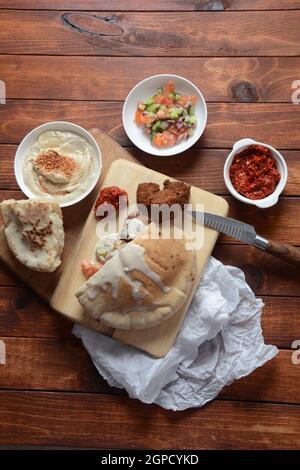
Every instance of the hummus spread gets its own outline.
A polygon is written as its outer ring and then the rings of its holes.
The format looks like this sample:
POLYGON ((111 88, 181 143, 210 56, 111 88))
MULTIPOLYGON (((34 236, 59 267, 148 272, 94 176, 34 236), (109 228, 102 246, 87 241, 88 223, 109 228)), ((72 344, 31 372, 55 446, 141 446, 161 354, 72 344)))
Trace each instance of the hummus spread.
POLYGON ((54 131, 47 131, 42 133, 34 144, 26 154, 23 170, 24 182, 30 191, 38 197, 49 199, 62 203, 71 201, 79 197, 88 190, 92 184, 96 174, 99 172, 99 163, 96 156, 94 148, 82 137, 72 132, 54 131))

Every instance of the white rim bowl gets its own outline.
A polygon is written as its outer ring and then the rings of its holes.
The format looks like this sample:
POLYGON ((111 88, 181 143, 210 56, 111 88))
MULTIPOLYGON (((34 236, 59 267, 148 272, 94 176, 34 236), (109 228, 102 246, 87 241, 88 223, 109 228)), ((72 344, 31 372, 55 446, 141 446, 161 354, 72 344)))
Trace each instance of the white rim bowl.
POLYGON ((250 205, 254 205, 260 208, 267 208, 275 205, 278 201, 279 196, 283 191, 287 181, 288 171, 286 163, 282 155, 276 149, 269 145, 264 143, 258 142, 252 139, 242 139, 235 143, 231 152, 226 159, 224 166, 224 180, 227 188, 233 197, 240 201, 250 205), (230 179, 229 172, 234 156, 252 144, 256 144, 262 146, 271 150, 273 157, 277 164, 278 169, 281 176, 280 180, 274 192, 265 198, 254 200, 246 198, 236 191, 230 179))
POLYGON ((131 90, 126 99, 123 106, 122 117, 123 125, 126 133, 130 140, 140 149, 150 154, 160 156, 169 156, 178 154, 188 149, 200 138, 204 131, 207 119, 207 108, 205 100, 199 89, 190 81, 180 76, 171 74, 162 74, 149 77, 140 82, 131 90), (161 149, 153 146, 148 135, 143 131, 143 127, 137 125, 134 121, 135 113, 137 106, 139 100, 143 100, 151 96, 170 79, 174 82, 175 88, 178 93, 197 96, 197 102, 195 106, 195 113, 197 120, 197 126, 195 127, 194 134, 186 140, 180 142, 171 147, 161 149))
MULTIPOLYGON (((95 172, 95 174, 92 183, 86 191, 75 199, 64 203, 60 203, 60 207, 67 207, 78 203, 90 194, 96 185, 101 174, 102 166, 102 158, 100 149, 95 139, 90 133, 80 126, 71 122, 61 121, 55 121, 53 122, 45 123, 35 128, 25 136, 19 145, 16 152, 14 162, 14 170, 16 179, 19 186, 23 193, 30 199, 36 199, 40 198, 32 192, 30 190, 24 182, 23 173, 24 158, 26 154, 39 137, 39 135, 46 131, 66 131, 75 133, 82 137, 94 148, 96 157, 99 163, 99 171, 95 172)), ((52 199, 48 198, 46 199, 50 201, 52 199)))

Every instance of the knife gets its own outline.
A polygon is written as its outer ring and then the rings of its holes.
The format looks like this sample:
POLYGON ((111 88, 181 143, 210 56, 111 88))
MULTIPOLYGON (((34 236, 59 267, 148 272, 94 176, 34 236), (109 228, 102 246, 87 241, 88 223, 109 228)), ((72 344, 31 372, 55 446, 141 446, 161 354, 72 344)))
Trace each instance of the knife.
POLYGON ((294 264, 300 264, 300 250, 293 246, 276 242, 265 238, 257 234, 253 226, 233 219, 209 213, 203 212, 191 211, 191 214, 194 219, 208 227, 238 240, 247 244, 252 245, 276 257, 294 264))

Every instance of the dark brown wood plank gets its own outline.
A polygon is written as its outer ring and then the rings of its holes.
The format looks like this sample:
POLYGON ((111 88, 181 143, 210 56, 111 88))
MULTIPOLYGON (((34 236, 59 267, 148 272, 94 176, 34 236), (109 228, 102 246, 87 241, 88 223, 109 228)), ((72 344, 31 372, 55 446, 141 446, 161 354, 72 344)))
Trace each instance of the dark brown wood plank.
MULTIPOLYGON (((224 182, 223 173, 224 163, 231 149, 205 149, 193 148, 184 153, 181 157, 171 157, 162 159, 151 156, 140 151, 135 148, 130 148, 129 151, 135 155, 144 165, 150 167, 155 170, 168 175, 174 178, 182 180, 216 194, 226 195, 228 192, 224 182)), ((284 150, 282 152, 287 164, 289 174, 286 187, 283 195, 288 196, 300 196, 300 151, 284 150)), ((10 157, 5 151, 6 157, 6 161, 5 168, 9 173, 10 157)), ((14 184, 13 180, 14 176, 10 175, 8 184, 14 184)), ((0 144, 0 156, 2 153, 2 148, 0 144)))
POLYGON ((292 348, 292 344, 294 341, 299 339, 299 327, 300 301, 300 297, 272 297, 264 296, 262 299, 265 305, 262 315, 262 328, 266 344, 274 344, 280 348, 292 348))
MULTIPOLYGON (((74 338, 70 339, 43 339, 21 338, 8 338, 1 336, 1 340, 5 342, 6 350, 6 364, 1 366, 0 375, 0 389, 28 390, 67 391, 82 392, 115 393, 120 392, 108 386, 97 371, 80 341, 74 338)), ((268 401, 284 403, 300 403, 300 391, 298 385, 299 370, 291 360, 293 351, 281 350, 277 356, 249 376, 236 382, 224 390, 220 396, 233 400, 256 401, 268 401)))
POLYGON ((296 149, 300 147, 300 140, 296 136, 297 132, 295 132, 300 123, 300 114, 297 110, 297 106, 292 104, 229 104, 215 104, 213 103, 208 106, 208 123, 202 140, 199 145, 207 147, 219 147, 219 143, 223 142, 223 147, 231 147, 234 142, 239 139, 249 137, 262 142, 269 143, 276 147, 284 149, 296 149))
MULTIPOLYGON (((293 197, 281 197, 277 205, 265 211, 259 210, 254 206, 246 206, 228 195, 227 199, 230 207, 229 214, 230 217, 249 223, 255 226, 257 233, 280 242, 291 243, 289 244, 300 245, 300 199, 293 197)), ((22 198, 22 194, 17 191, 0 191, 0 200, 12 197, 22 198)), ((221 243, 236 243, 236 240, 221 235, 220 240, 221 243)), ((185 179, 187 182, 191 182, 184 178, 180 174, 180 179, 185 179)), ((0 187, 3 185, 0 177, 0 187)), ((202 189, 208 189, 205 184, 202 189)), ((209 166, 210 171, 213 167, 209 166)), ((3 184, 5 185, 5 179, 3 184)))
POLYGON ((52 99, 75 100, 124 100, 132 87, 147 76, 163 73, 171 73, 184 76, 194 82, 201 89, 207 101, 222 102, 291 102, 292 84, 297 77, 300 66, 300 58, 283 57, 275 58, 266 57, 256 58, 246 57, 240 58, 183 58, 103 57, 31 56, 1 55, 0 59, 1 79, 5 81, 7 87, 6 92, 8 99, 52 99), (51 71, 51 80, 49 80, 49 71, 51 71))
MULTIPOLYGON (((299 271, 293 267, 253 247, 238 245, 224 245, 219 243, 216 247, 213 253, 219 259, 226 264, 232 264, 241 268, 246 274, 247 280, 257 294, 271 295, 290 295, 295 296, 299 295, 299 271)), ((271 233, 280 241, 290 242, 296 244, 299 239, 299 230, 297 229, 299 222, 299 217, 297 217, 297 208, 299 205, 299 199, 282 199, 281 203, 287 211, 291 211, 289 220, 286 220, 286 215, 282 216, 283 223, 288 224, 281 227, 274 225, 272 229, 265 224, 266 217, 270 222, 271 212, 277 208, 271 209, 269 215, 265 216, 265 212, 257 212, 258 216, 249 221, 255 224, 258 231, 267 236, 271 233), (296 213, 296 220, 292 220, 296 213), (292 240, 291 235, 292 233, 294 238, 292 240)), ((11 277, 6 269, 0 269, 0 285, 16 285, 15 276, 11 277)), ((0 191, 0 200, 15 197, 22 198, 22 192, 0 191)), ((246 212, 242 219, 246 219, 246 212)), ((236 241, 231 240, 233 244, 236 241)))
POLYGON ((256 370, 250 375, 235 382, 221 391, 220 397, 230 399, 262 402, 267 401, 285 403, 299 403, 300 393, 298 394, 297 389, 299 389, 299 370, 300 366, 292 363, 292 355, 293 351, 289 351, 281 350, 279 354, 275 358, 256 370), (294 391, 290 396, 290 390, 294 391))
MULTIPOLYGON (((289 197, 289 198, 282 197, 276 205, 266 211, 264 210, 259 210, 254 206, 246 206, 228 195, 226 198, 229 204, 229 216, 236 219, 252 224, 256 229, 257 233, 267 238, 273 239, 278 242, 289 243, 295 245, 300 245, 300 198, 289 197)), ((0 200, 8 199, 15 196, 20 199, 23 193, 16 191, 0 191, 0 200)), ((237 240, 221 235, 219 243, 237 243, 237 240)), ((270 259, 270 255, 264 254, 265 258, 270 259)), ((259 256, 263 254, 258 250, 259 256)), ((281 261, 277 262, 282 265, 281 261)))
POLYGON ((6 350, 6 365, 1 366, 0 375, 0 389, 56 390, 113 393, 114 391, 100 376, 91 361, 81 342, 74 337, 70 339, 47 339, 17 338, 6 338, 1 335, 1 340, 5 342, 6 350))
MULTIPOLYGON (((30 290, 27 288, 15 286, 10 286, 6 287, 0 287, 0 330, 2 335, 8 337, 54 338, 67 338, 71 337, 71 330, 73 325, 62 317, 51 310, 49 306, 30 290)), ((262 317, 262 326, 266 342, 274 344, 282 348, 291 348, 292 342, 298 339, 298 334, 300 326, 300 297, 263 296, 265 306, 262 317)), ((248 279, 251 283, 251 276, 247 275, 248 279)))
POLYGON ((3 445, 20 444, 58 445, 87 447, 133 449, 143 448, 160 449, 170 448, 191 449, 266 449, 271 448, 290 449, 299 447, 300 437, 299 425, 300 421, 300 407, 296 405, 285 405, 222 401, 215 401, 204 408, 177 413, 169 412, 156 406, 145 405, 121 395, 78 394, 51 392, 21 392, 1 391, 0 396, 0 437, 3 445))
POLYGON ((255 10, 287 10, 300 8, 300 0, 295 0, 236 0, 152 0, 150 3, 143 0, 129 0, 125 2, 122 0, 101 1, 97 0, 49 0, 45 1, 35 0, 14 0, 12 5, 11 0, 0 0, 0 8, 18 9, 57 10, 97 10, 101 6, 101 10, 106 9, 112 11, 200 11, 255 10))
POLYGON ((178 12, 147 12, 143 13, 123 12, 113 14, 108 12, 90 13, 75 12, 2 10, 0 18, 0 52, 10 54, 90 55, 147 56, 272 56, 300 56, 299 30, 300 10, 257 12, 222 12, 216 16, 215 12, 183 12, 178 19, 178 12), (16 34, 11 34, 12 29, 16 34))
POLYGON ((80 124, 87 129, 93 127, 101 127, 103 130, 108 131, 121 123, 121 103, 79 101, 75 103, 71 101, 62 101, 40 100, 36 101, 28 100, 24 101, 20 100, 8 100, 5 105, 0 107, 0 114, 1 118, 0 129, 3 143, 18 143, 29 130, 44 122, 56 120, 65 120, 80 124), (19 125, 19 129, 15 128, 19 125))
POLYGON ((0 286, 18 286, 22 285, 22 281, 5 266, 1 263, 0 264, 0 286))
MULTIPOLYGON (((235 199, 231 197, 227 198, 229 205, 229 216, 235 219, 244 221, 253 225, 259 234, 267 238, 296 245, 300 245, 300 198, 280 198, 276 205, 266 210, 260 210, 255 206, 246 206, 235 199)), ((228 237, 222 236, 219 242, 224 242, 225 241, 235 243, 234 239, 228 237)))
MULTIPOLYGON (((300 149, 300 135, 298 131, 300 124, 300 115, 298 106, 286 103, 258 103, 208 103, 208 121, 204 136, 197 142, 197 147, 208 148, 231 148, 234 142, 243 138, 250 137, 262 142, 270 143, 275 147, 283 149, 300 149)), ((78 101, 32 100, 8 100, 6 105, 0 107, 0 143, 19 143, 26 133, 36 126, 48 121, 57 120, 65 120, 77 123, 88 129, 94 127, 101 127, 104 131, 111 132, 112 136, 117 139, 120 144, 129 146, 130 142, 126 136, 121 123, 121 117, 122 103, 114 102, 78 101)))
POLYGON ((17 147, 16 145, 0 145, 0 189, 18 190, 18 187, 14 173, 14 158, 17 147))
POLYGON ((213 251, 213 255, 222 262, 227 265, 232 265, 240 268, 245 274, 246 280, 256 295, 299 296, 299 271, 293 267, 253 247, 238 245, 224 245, 218 244, 213 251))
MULTIPOLYGON (((129 148, 129 151, 145 165, 157 171, 175 178, 183 180, 192 185, 194 185, 216 194, 228 194, 223 177, 223 170, 224 162, 229 152, 229 149, 202 149, 194 148, 188 151, 180 158, 174 157, 159 159, 146 154, 134 148, 129 148)), ((0 189, 10 190, 14 190, 18 189, 14 174, 13 166, 13 162, 17 146, 13 145, 0 144, 0 189)), ((286 187, 284 193, 285 196, 300 196, 300 151, 294 151, 284 150, 283 154, 286 160, 288 167, 289 175, 286 187)))
POLYGON ((0 331, 3 336, 15 337, 64 338, 72 337, 71 332, 73 324, 62 317, 55 312, 39 297, 29 288, 19 287, 0 287, 0 331))
MULTIPOLYGON (((273 257, 254 248, 244 245, 224 245, 218 244, 214 250, 213 255, 225 264, 239 267, 246 274, 246 280, 253 290, 258 295, 282 295, 295 297, 299 296, 299 272, 290 266, 273 257)), ((14 276, 10 274, 6 268, 4 270, 1 265, 0 274, 0 285, 5 286, 19 286, 23 284, 14 276)))

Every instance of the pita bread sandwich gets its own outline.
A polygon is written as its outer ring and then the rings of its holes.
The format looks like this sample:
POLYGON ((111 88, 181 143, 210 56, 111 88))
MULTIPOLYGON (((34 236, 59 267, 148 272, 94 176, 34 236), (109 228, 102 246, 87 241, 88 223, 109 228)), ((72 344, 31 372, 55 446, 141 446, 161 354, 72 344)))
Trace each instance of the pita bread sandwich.
POLYGON ((79 289, 76 295, 85 312, 93 318, 102 322, 108 326, 119 329, 134 330, 150 328, 166 320, 176 313, 185 303, 192 288, 195 274, 196 260, 195 252, 186 250, 185 244, 186 240, 183 232, 181 239, 172 238, 166 239, 153 239, 149 238, 150 224, 142 234, 117 251, 111 259, 79 289))
POLYGON ((0 209, 5 229, 5 234, 9 248, 18 260, 32 270, 46 272, 52 272, 62 263, 60 259, 64 244, 64 234, 62 214, 59 204, 55 202, 48 202, 40 200, 7 200, 0 203, 0 209))

